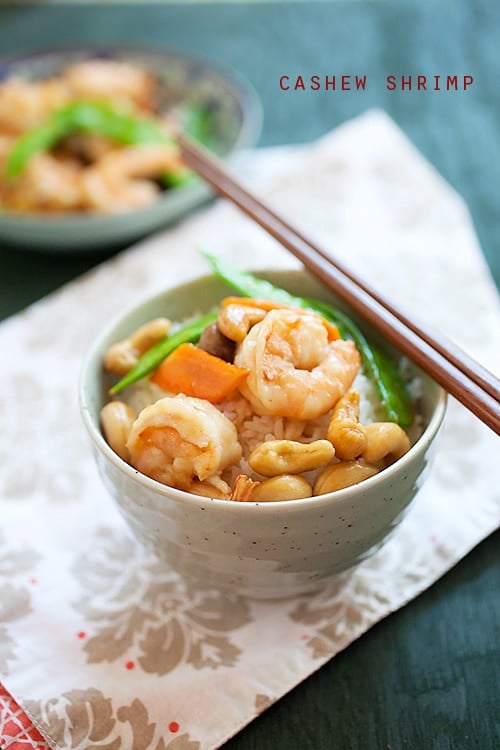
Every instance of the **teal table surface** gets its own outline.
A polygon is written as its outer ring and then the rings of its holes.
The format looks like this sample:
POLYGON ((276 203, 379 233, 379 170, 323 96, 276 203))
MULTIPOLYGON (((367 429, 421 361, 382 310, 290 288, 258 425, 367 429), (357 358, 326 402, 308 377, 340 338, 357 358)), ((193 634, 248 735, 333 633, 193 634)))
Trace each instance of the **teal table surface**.
MULTIPOLYGON (((0 54, 7 56, 65 45, 121 43, 171 48, 189 52, 235 68, 252 82, 264 104, 265 118, 260 145, 309 141, 370 107, 383 107, 467 202, 484 255, 496 282, 500 285, 500 85, 500 3, 490 0, 352 2, 244 3, 12 5, 0 5, 0 54), (366 91, 283 92, 279 87, 279 76, 353 74, 368 74, 366 91), (467 91, 386 91, 385 75, 473 75, 474 83, 467 91)), ((500 749, 500 670, 499 533, 484 541, 426 593, 373 628, 227 743, 225 750, 461 750, 500 749)), ((9 316, 102 260, 104 256, 54 257, 0 245, 0 317, 9 316)))

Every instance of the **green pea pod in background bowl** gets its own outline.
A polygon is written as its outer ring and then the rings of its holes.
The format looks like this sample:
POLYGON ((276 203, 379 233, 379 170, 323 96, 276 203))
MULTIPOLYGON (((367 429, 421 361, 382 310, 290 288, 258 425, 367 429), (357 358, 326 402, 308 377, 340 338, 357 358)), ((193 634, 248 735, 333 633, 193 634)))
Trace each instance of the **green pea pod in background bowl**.
MULTIPOLYGON (((54 51, 0 62, 0 81, 15 76, 31 80, 50 78, 72 64, 98 58, 136 64, 152 72, 158 83, 160 112, 175 110, 184 130, 209 147, 219 156, 227 158, 239 150, 254 145, 260 136, 262 113, 260 102, 252 87, 232 71, 173 52, 119 48, 54 51)), ((0 241, 34 250, 62 253, 95 252, 125 245, 175 221, 210 198, 211 190, 187 169, 164 175, 163 182, 168 187, 156 202, 138 210, 112 215, 81 213, 44 215, 15 212, 0 208, 0 241)), ((66 106, 56 117, 48 118, 44 126, 24 136, 9 161, 8 169, 14 174, 26 165, 33 154, 45 150, 72 132, 100 132, 122 143, 145 143, 160 142, 157 124, 144 118, 135 118, 107 111, 105 105, 85 101, 66 106)))
POLYGON ((36 154, 52 149, 68 136, 80 133, 84 133, 103 136, 112 140, 121 145, 138 145, 150 143, 167 143, 171 140, 153 119, 136 116, 111 105, 107 102, 79 100, 57 109, 43 124, 25 133, 18 138, 8 156, 5 169, 6 179, 14 179, 22 173, 36 154))

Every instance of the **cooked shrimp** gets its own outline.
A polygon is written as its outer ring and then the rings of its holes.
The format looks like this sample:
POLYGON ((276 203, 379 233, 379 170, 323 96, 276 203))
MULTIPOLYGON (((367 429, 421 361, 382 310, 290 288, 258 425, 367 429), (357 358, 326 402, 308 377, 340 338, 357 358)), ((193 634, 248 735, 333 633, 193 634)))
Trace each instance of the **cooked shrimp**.
POLYGON ((101 98, 118 100, 125 104, 130 103, 148 108, 152 107, 155 84, 153 77, 147 71, 132 64, 107 60, 98 60, 94 59, 75 64, 66 69, 63 79, 74 97, 79 98, 101 98))
POLYGON ((200 486, 194 479, 202 483, 219 476, 224 469, 240 460, 242 452, 235 426, 213 405, 203 400, 180 395, 175 397, 166 397, 143 409, 132 426, 127 443, 131 464, 141 472, 162 483, 187 491, 200 486))
POLYGON ((50 114, 69 101, 69 93, 65 85, 59 80, 52 79, 32 82, 16 78, 11 78, 0 84, 0 129, 9 133, 16 134, 35 127, 42 123, 50 114))
POLYGON ((251 403, 257 413, 301 419, 314 419, 328 412, 348 389, 356 376, 360 363, 360 356, 353 342, 340 340, 329 341, 327 329, 318 315, 286 309, 271 310, 262 321, 253 326, 237 350, 235 364, 250 371, 248 378, 240 387, 241 392, 251 403))
POLYGON ((119 212, 142 207, 155 201, 161 188, 148 178, 160 177, 166 170, 182 170, 182 164, 177 150, 174 146, 163 144, 146 144, 140 146, 130 147, 113 151, 105 155, 93 166, 85 170, 83 181, 83 187, 88 204, 91 208, 103 211, 119 212))
POLYGON ((74 162, 58 159, 49 153, 40 153, 33 157, 21 175, 17 178, 3 185, 2 194, 2 202, 12 210, 31 211, 49 211, 76 210, 82 208, 83 196, 81 185, 81 168, 74 162))

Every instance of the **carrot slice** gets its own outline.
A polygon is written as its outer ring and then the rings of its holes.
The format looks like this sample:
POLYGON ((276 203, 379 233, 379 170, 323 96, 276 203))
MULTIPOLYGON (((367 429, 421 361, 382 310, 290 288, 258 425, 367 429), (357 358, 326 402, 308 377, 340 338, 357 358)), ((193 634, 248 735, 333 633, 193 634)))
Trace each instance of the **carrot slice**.
POLYGON ((329 342, 339 339, 340 335, 337 327, 318 313, 314 311, 303 308, 294 307, 283 303, 274 302, 269 300, 265 300, 245 297, 230 296, 225 298, 221 302, 221 306, 226 307, 233 304, 256 307, 267 312, 275 309, 298 310, 320 318, 326 329, 329 342))
POLYGON ((179 393, 207 400, 214 404, 219 402, 237 388, 247 376, 249 371, 227 362, 189 343, 183 343, 171 353, 155 371, 151 377, 151 381, 170 393, 179 393))

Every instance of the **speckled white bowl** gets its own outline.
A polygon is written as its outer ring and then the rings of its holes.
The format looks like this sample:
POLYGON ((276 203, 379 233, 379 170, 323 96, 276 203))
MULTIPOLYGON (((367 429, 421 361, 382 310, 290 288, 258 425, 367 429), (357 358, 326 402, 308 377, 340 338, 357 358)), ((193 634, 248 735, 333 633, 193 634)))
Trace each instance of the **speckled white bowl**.
MULTIPOLYGON (((114 321, 95 343, 85 360, 80 385, 81 414, 90 436, 98 468, 104 483, 137 536, 151 545, 170 566, 199 585, 237 590, 240 594, 260 598, 284 597, 314 590, 321 581, 355 565, 378 549, 401 520, 427 475, 434 441, 445 412, 446 396, 441 388, 415 368, 422 379, 422 395, 420 407, 426 426, 422 436, 405 456, 383 472, 351 488, 309 499, 266 503, 241 503, 203 498, 165 486, 139 473, 119 458, 105 442, 99 427, 99 411, 105 398, 106 384, 102 372, 102 356, 109 344, 123 337, 147 320, 161 315, 180 320, 192 314, 194 305, 199 310, 208 309, 227 293, 227 288, 213 277, 205 277, 156 296, 114 321)), ((332 295, 303 271, 276 271, 265 273, 267 278, 295 293, 330 300, 332 295)))

